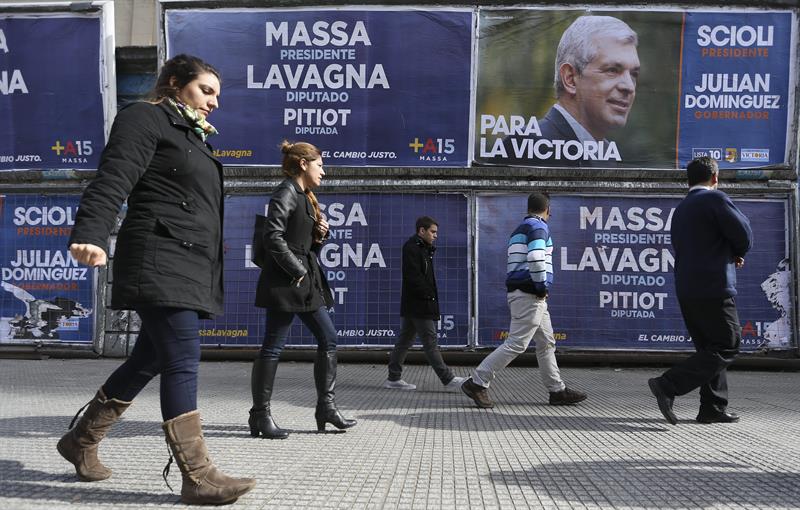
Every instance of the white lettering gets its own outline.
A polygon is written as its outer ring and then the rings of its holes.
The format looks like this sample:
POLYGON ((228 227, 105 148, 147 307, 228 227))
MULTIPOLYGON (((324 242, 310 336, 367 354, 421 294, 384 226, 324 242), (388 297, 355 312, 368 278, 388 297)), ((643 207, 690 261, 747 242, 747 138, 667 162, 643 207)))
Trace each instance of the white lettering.
POLYGON ((481 116, 481 134, 484 135, 491 130, 490 134, 495 136, 499 135, 506 136, 514 135, 521 136, 542 136, 536 116, 532 116, 526 121, 524 117, 516 115, 511 115, 508 121, 504 115, 496 116, 483 114, 481 116))
POLYGON ((582 271, 586 270, 608 272, 623 272, 628 271, 652 273, 657 272, 668 272, 674 265, 674 257, 668 248, 659 249, 646 248, 637 254, 630 248, 610 248, 602 247, 585 247, 577 264, 569 262, 568 247, 561 247, 561 269, 569 271, 582 271))
POLYGON ((312 38, 304 21, 297 22, 290 34, 289 22, 280 22, 277 26, 269 20, 266 24, 266 46, 272 46, 274 41, 283 46, 324 46, 331 45, 339 47, 344 46, 355 46, 360 43, 367 47, 372 45, 363 21, 357 21, 352 29, 352 33, 348 34, 347 30, 348 26, 347 22, 341 21, 335 21, 330 24, 326 21, 315 21, 311 28, 312 38))
POLYGON ((71 207, 18 207, 14 209, 14 214, 13 223, 17 226, 32 226, 41 225, 45 226, 52 225, 74 225, 74 221, 75 213, 77 208, 71 207))
POLYGON ((363 243, 356 243, 353 245, 346 243, 339 245, 333 243, 325 244, 320 252, 320 258, 323 266, 328 268, 343 267, 361 267, 367 269, 374 265, 382 268, 386 268, 386 263, 381 251, 380 246, 376 243, 371 243, 365 257, 363 251, 364 247, 363 243))
POLYGON ((324 204, 320 203, 320 209, 325 215, 328 222, 331 227, 339 227, 343 226, 348 227, 357 224, 364 226, 368 225, 366 217, 361 204, 358 202, 354 202, 347 213, 344 212, 345 205, 341 203, 324 204))
POLYGON ((330 64, 324 67, 321 74, 317 64, 298 64, 294 66, 287 64, 271 64, 262 83, 255 80, 255 67, 250 63, 247 67, 247 87, 251 89, 265 88, 294 89, 307 89, 313 87, 320 89, 338 89, 343 87, 347 89, 357 88, 362 89, 382 88, 387 89, 391 88, 383 64, 377 63, 370 70, 367 64, 360 64, 356 65, 347 63, 344 67, 340 64, 330 64))
POLYGON ((20 70, 17 69, 13 70, 9 81, 8 71, 0 71, 0 94, 5 95, 12 94, 16 92, 20 92, 24 94, 29 94, 28 89, 20 70))
POLYGON ((609 208, 604 216, 604 207, 596 207, 591 210, 585 206, 581 206, 579 210, 579 228, 584 231, 591 226, 598 230, 640 231, 644 229, 650 231, 670 230, 672 216, 675 208, 669 210, 666 219, 663 218, 664 211, 658 207, 652 207, 645 209, 638 207, 632 207, 624 211, 618 207, 609 208))
POLYGON ((718 25, 713 27, 707 25, 703 25, 698 28, 698 33, 697 44, 702 47, 712 45, 716 46, 749 47, 754 45, 759 46, 773 46, 773 37, 774 27, 771 25, 766 27, 762 26, 753 27, 748 25, 740 26, 733 25, 729 26, 718 25))

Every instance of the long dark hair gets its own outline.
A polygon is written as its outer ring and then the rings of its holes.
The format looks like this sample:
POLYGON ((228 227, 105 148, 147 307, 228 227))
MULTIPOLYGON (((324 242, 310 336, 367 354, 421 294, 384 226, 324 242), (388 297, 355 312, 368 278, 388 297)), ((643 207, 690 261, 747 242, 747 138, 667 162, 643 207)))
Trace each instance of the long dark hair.
POLYGON ((148 99, 154 102, 158 102, 166 98, 175 98, 178 91, 202 74, 207 73, 213 74, 221 82, 220 72, 211 65, 197 57, 185 54, 180 54, 166 61, 162 67, 154 87, 148 96, 148 99), (173 77, 175 78, 174 84, 170 83, 173 77))

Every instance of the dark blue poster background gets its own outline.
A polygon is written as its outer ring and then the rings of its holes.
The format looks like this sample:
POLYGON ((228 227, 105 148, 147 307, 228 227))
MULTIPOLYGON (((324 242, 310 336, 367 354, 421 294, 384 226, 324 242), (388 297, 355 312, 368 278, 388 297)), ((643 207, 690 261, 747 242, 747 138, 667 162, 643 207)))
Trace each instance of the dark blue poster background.
MULTIPOLYGON (((434 260, 442 317, 439 325, 440 345, 467 346, 469 323, 469 259, 466 197, 462 195, 384 194, 325 194, 317 195, 331 228, 331 236, 320 253, 321 268, 327 273, 336 303, 333 309, 333 321, 338 331, 340 345, 393 345, 400 328, 399 305, 401 281, 401 247, 414 233, 415 220, 422 215, 430 215, 439 222, 439 235, 434 260)), ((249 262, 255 213, 264 214, 269 196, 231 196, 226 199, 225 238, 225 314, 213 321, 204 321, 200 335, 203 344, 260 345, 264 335, 265 311, 253 305, 260 269, 249 262)), ((286 345, 316 345, 314 338, 297 319, 286 345)))
POLYGON ((738 12, 687 12, 685 16, 680 117, 679 168, 698 156, 710 156, 719 161, 722 168, 749 168, 785 163, 787 116, 790 99, 791 38, 792 13, 738 12))
MULTIPOLYGON (((683 323, 674 290, 673 261, 669 235, 669 221, 679 198, 566 196, 553 196, 550 225, 553 242, 554 285, 548 303, 559 348, 674 350, 693 349, 683 323)), ((743 329, 742 349, 751 351, 760 348, 788 349, 794 344, 789 320, 791 279, 787 260, 786 203, 779 200, 753 201, 734 200, 750 220, 755 237, 753 250, 748 254, 744 268, 738 272, 737 305, 743 329)), ((477 209, 478 231, 478 345, 498 345, 507 335, 509 320, 505 288, 506 249, 508 237, 525 215, 527 194, 478 196, 477 209)))
POLYGON ((220 109, 209 118, 222 134, 212 140, 219 158, 228 165, 280 165, 278 146, 283 139, 308 141, 323 149, 326 164, 357 166, 466 166, 468 158, 472 16, 471 10, 249 10, 237 12, 225 11, 167 10, 166 27, 168 57, 184 52, 198 55, 220 69, 223 79, 220 109))
POLYGON ((93 338, 94 270, 81 266, 69 255, 67 244, 72 228, 79 200, 79 196, 0 195, 0 273, 2 280, 0 291, 0 343, 79 342, 91 343, 93 338))
POLYGON ((104 104, 101 87, 100 45, 102 40, 100 22, 98 17, 75 17, 59 15, 59 17, 0 17, 0 170, 19 169, 96 169, 104 142, 104 104))

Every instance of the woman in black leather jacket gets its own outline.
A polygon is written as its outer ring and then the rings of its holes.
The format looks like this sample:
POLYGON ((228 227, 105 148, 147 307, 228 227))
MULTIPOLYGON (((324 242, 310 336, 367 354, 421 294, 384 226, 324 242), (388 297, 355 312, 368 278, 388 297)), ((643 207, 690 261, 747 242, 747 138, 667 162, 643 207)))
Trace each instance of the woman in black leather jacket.
POLYGON ((249 424, 252 436, 284 440, 290 432, 278 427, 271 416, 270 403, 278 361, 295 315, 299 317, 316 338, 318 345, 314 366, 314 378, 318 397, 315 415, 318 431, 324 431, 327 422, 340 429, 350 428, 356 424, 356 420, 345 419, 336 407, 334 397, 337 363, 337 333, 327 309, 334 303, 326 278, 316 257, 328 233, 328 223, 323 217, 312 189, 319 186, 324 175, 321 153, 315 146, 305 142, 291 143, 284 141, 281 148, 283 155, 282 169, 287 178, 275 189, 271 196, 263 236, 265 263, 257 283, 256 306, 267 309, 265 338, 258 357, 254 362, 251 381, 253 405, 250 411, 249 424))

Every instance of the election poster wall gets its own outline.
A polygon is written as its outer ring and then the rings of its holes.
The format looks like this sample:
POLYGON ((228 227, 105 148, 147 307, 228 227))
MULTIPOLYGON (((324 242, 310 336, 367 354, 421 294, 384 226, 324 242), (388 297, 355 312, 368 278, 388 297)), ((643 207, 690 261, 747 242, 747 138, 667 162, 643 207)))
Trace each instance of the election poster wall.
POLYGON ((69 253, 67 247, 80 197, 72 195, 55 195, 51 196, 18 194, 0 196, 0 287, 0 344, 14 344, 62 342, 91 344, 93 337, 94 271, 78 264, 69 253))
POLYGON ((0 11, 0 170, 48 169, 96 169, 105 140, 106 117, 113 112, 116 99, 106 92, 111 78, 106 76, 106 66, 112 65, 104 51, 105 25, 102 21, 102 12, 81 14, 58 13, 45 15, 6 14, 0 11))
MULTIPOLYGON (((671 246, 671 217, 681 198, 552 195, 550 227, 554 246, 553 255, 554 281, 548 304, 559 349, 579 348, 657 350, 692 350, 693 346, 683 323, 674 288, 674 256, 671 246)), ((791 333, 792 281, 788 258, 787 202, 783 200, 754 200, 736 199, 735 203, 750 220, 754 236, 754 246, 745 259, 745 266, 737 272, 737 305, 742 328, 742 350, 789 349, 797 344, 791 333)), ((477 208, 477 278, 478 346, 498 345, 508 336, 509 319, 505 286, 506 252, 508 237, 525 216, 527 195, 522 194, 478 195, 477 208)))
POLYGON ((328 165, 367 166, 465 167, 469 160, 469 144, 473 11, 466 9, 312 9, 276 9, 214 10, 168 9, 164 17, 167 58, 183 52, 197 55, 220 69, 222 76, 221 107, 211 120, 221 133, 213 140, 218 158, 227 165, 280 165, 279 143, 284 139, 311 142, 325 151, 323 157, 328 165))
MULTIPOLYGON (((354 346, 393 346, 402 323, 399 315, 402 274, 401 247, 415 232, 416 219, 425 214, 439 222, 439 235, 435 245, 434 264, 442 316, 437 325, 440 345, 465 347, 468 342, 470 319, 470 266, 468 230, 468 201, 463 194, 334 194, 322 193, 317 196, 322 210, 330 226, 330 237, 322 247, 319 259, 333 292, 334 302, 331 314, 338 333, 339 345, 354 346)), ((204 345, 260 345, 265 331, 265 310, 253 306, 260 269, 251 262, 251 245, 256 214, 265 214, 269 196, 227 196, 224 231, 225 261, 225 314, 212 321, 204 321, 200 336, 204 345)), ((301 346, 316 346, 316 340, 297 318, 286 345, 301 346)))
POLYGON ((788 163, 788 150, 796 136, 790 129, 789 112, 793 111, 796 68, 793 61, 795 14, 789 11, 706 11, 510 9, 482 8, 479 12, 474 157, 478 164, 560 167, 681 169, 694 157, 709 156, 719 160, 721 168, 751 168, 788 163))

